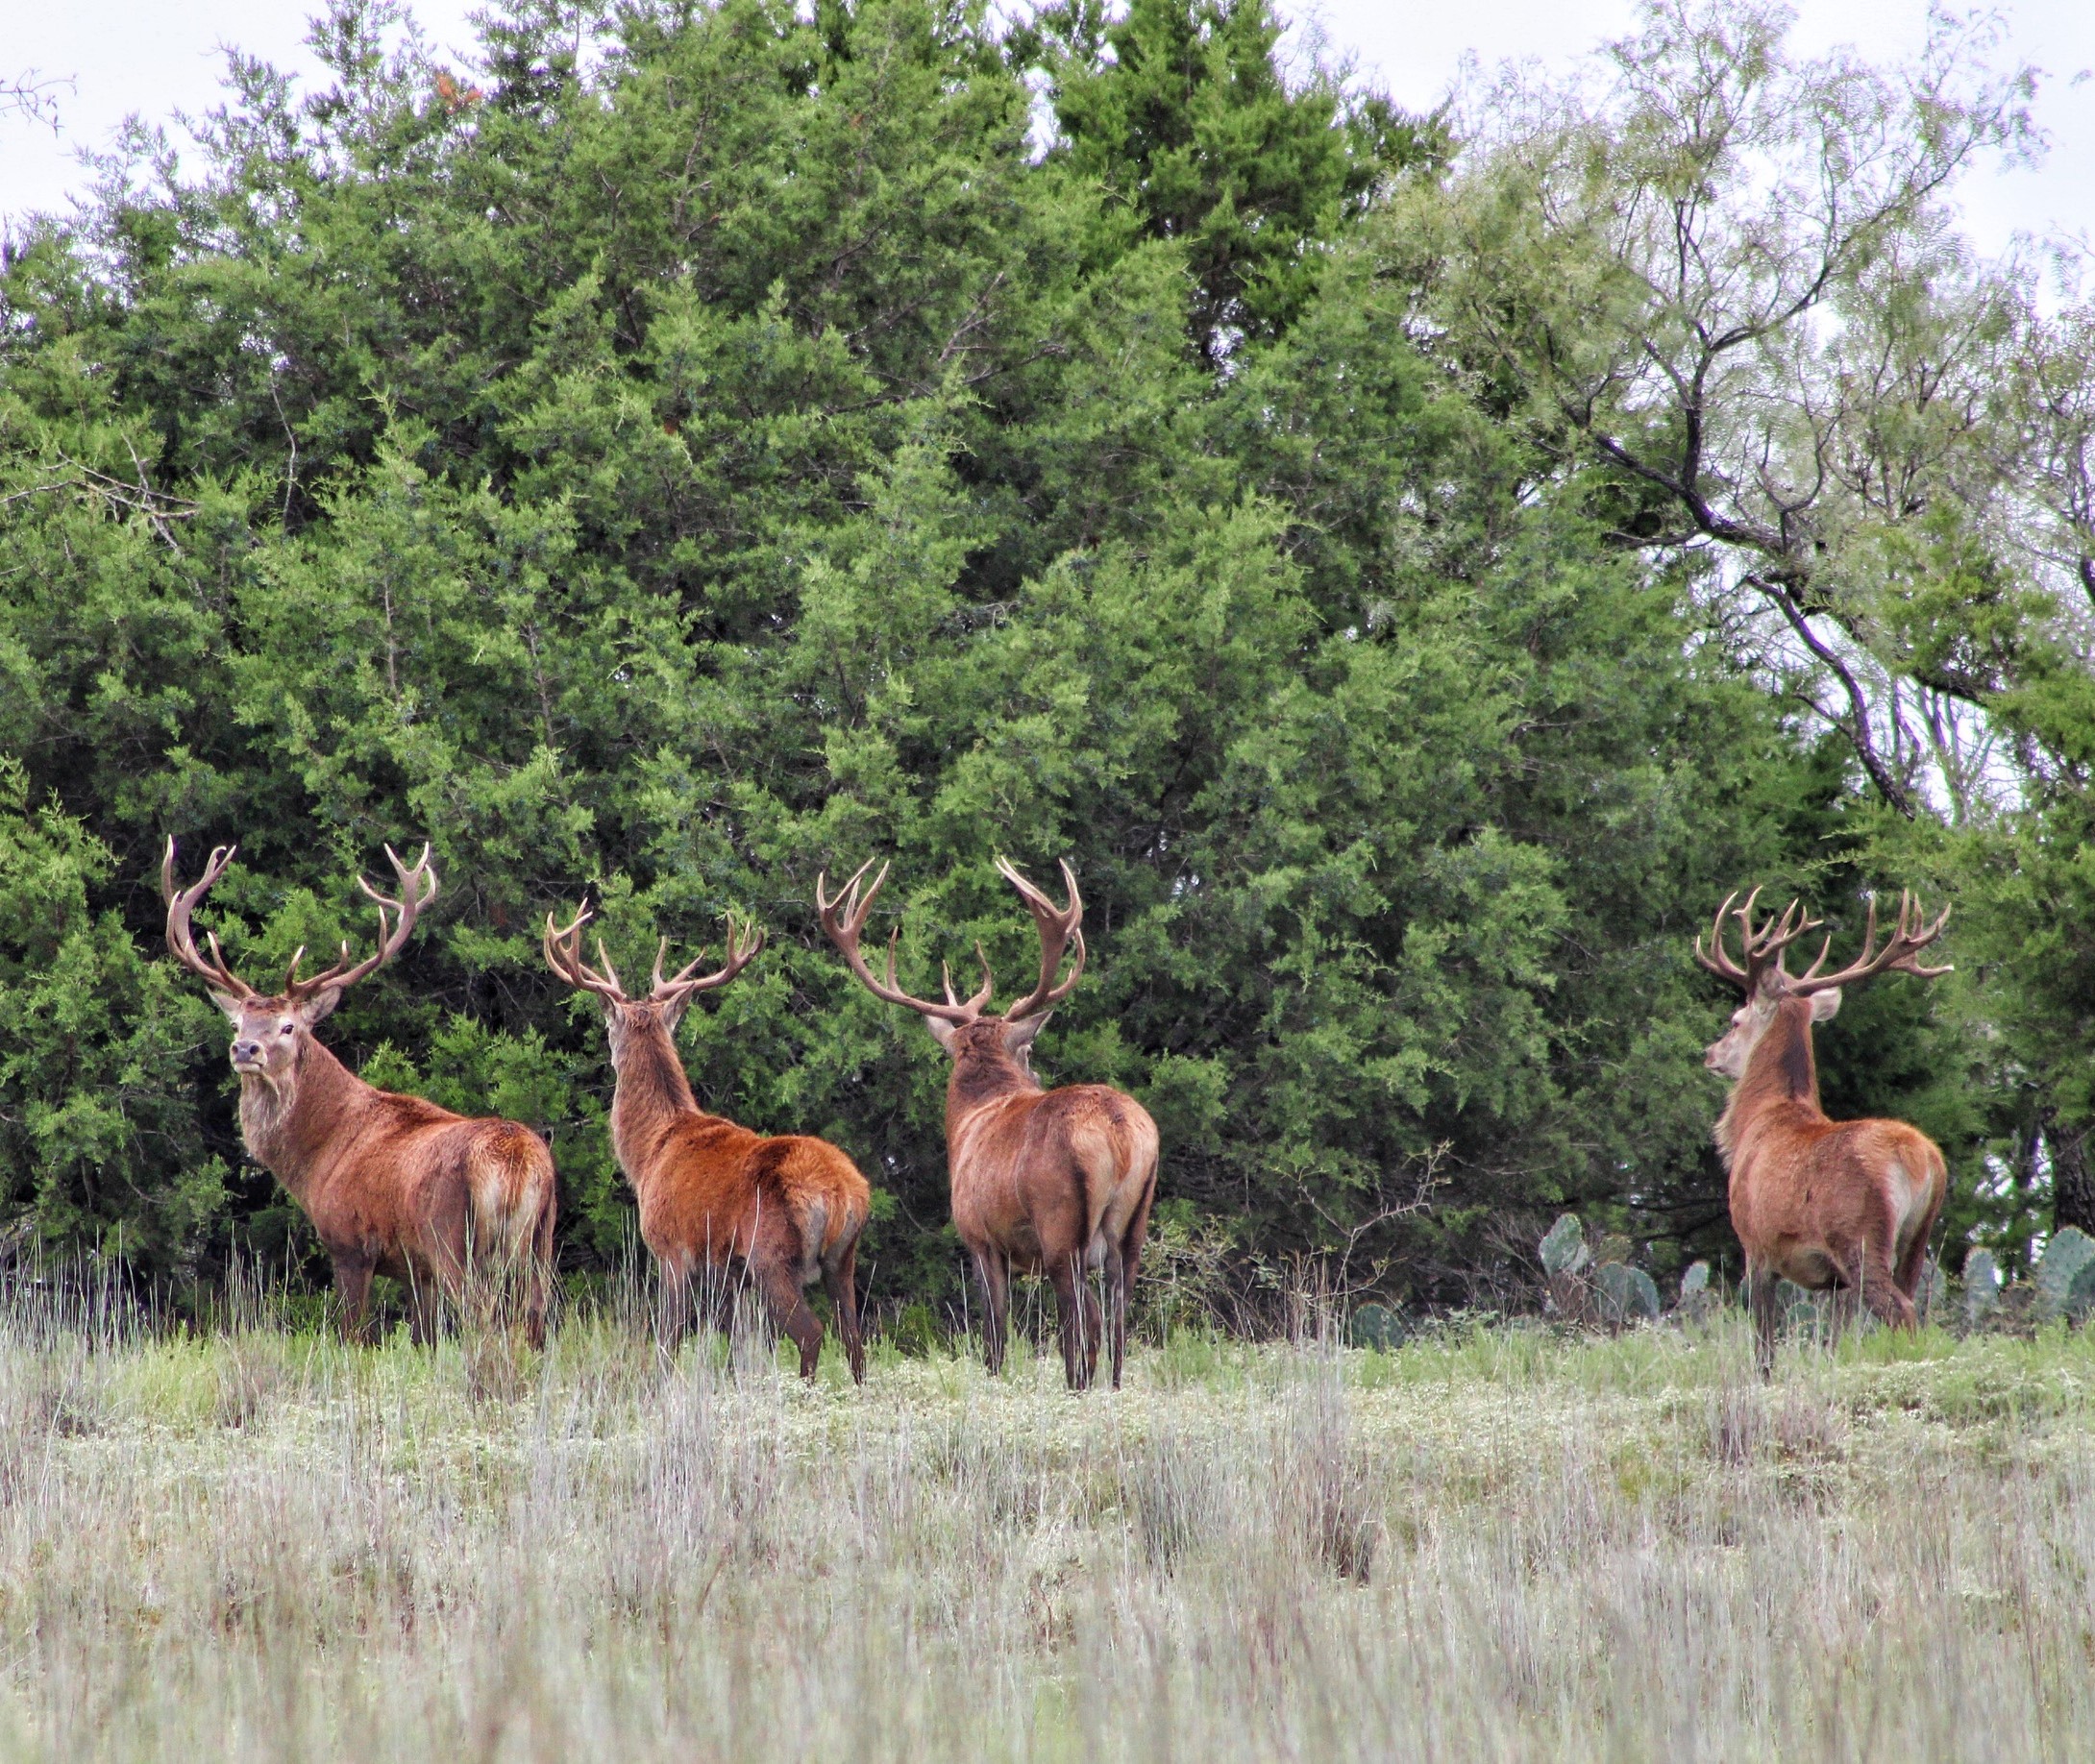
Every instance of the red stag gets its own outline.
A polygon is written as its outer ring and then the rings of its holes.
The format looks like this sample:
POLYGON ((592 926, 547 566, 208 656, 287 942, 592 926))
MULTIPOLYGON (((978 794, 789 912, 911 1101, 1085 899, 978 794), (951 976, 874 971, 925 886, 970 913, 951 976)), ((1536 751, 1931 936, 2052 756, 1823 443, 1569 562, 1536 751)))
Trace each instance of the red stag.
POLYGON ((1123 1368, 1127 1291, 1137 1270, 1155 1188, 1159 1139, 1152 1118, 1134 1099, 1107 1086, 1076 1085, 1045 1091, 1032 1074, 1029 1050, 1055 1006, 1072 992, 1083 970, 1082 902, 1068 862, 1061 865, 1070 901, 1059 909, 1002 858, 997 868, 1018 890, 1036 922, 1043 953, 1037 985, 1001 1016, 984 1015, 994 984, 984 956, 982 989, 963 1003, 947 981, 945 1004, 916 999, 895 987, 896 933, 890 942, 884 983, 869 970, 858 948, 862 928, 887 874, 887 867, 859 894, 870 861, 851 876, 840 899, 826 896, 826 874, 817 881, 820 922, 858 978, 876 997, 916 1011, 952 1060, 946 1110, 952 1219, 981 1279, 986 1304, 986 1359, 992 1375, 1000 1373, 1004 1356, 1011 1271, 1047 1274, 1056 1292, 1066 1378, 1072 1390, 1087 1387, 1096 1374, 1101 1335, 1099 1310, 1085 1275, 1102 1269, 1109 1297, 1111 1379, 1118 1389, 1123 1368), (1059 985, 1054 980, 1073 936, 1075 964, 1059 985))
POLYGON ((411 870, 387 847, 402 894, 391 899, 358 879, 379 911, 378 949, 354 963, 346 941, 334 967, 300 980, 301 947, 279 992, 262 994, 232 973, 212 934, 208 959, 199 952, 189 921, 194 906, 225 870, 236 848, 215 847, 197 884, 176 891, 174 840, 169 839, 161 873, 168 947, 177 961, 203 979, 233 1024, 231 1062, 240 1080, 239 1116, 247 1151, 281 1182, 308 1216, 332 1261, 347 1337, 365 1337, 371 1276, 381 1271, 409 1286, 413 1338, 427 1342, 434 1334, 438 1294, 456 1305, 473 1272, 521 1279, 527 1330, 533 1345, 542 1345, 551 1281, 555 1204, 555 1170, 546 1143, 522 1124, 497 1118, 465 1118, 420 1098, 380 1090, 350 1072, 311 1033, 348 988, 395 957, 438 889, 427 847, 411 870))
POLYGON ((614 1154, 637 1198, 642 1237, 658 1265, 660 1284, 659 1339, 672 1345, 688 1321, 694 1273, 748 1271, 779 1331, 796 1341, 802 1377, 815 1377, 824 1327, 801 1294, 819 1276, 830 1297, 854 1381, 864 1382, 864 1353, 855 1295, 855 1251, 870 1212, 870 1187, 846 1153, 821 1139, 804 1136, 765 1137, 699 1107, 675 1046, 674 1032, 693 995, 731 982, 764 946, 761 930, 738 931, 730 919, 724 967, 709 975, 694 976, 697 960, 665 980, 660 967, 669 943, 662 939, 648 996, 628 999, 599 940, 595 970, 580 958, 581 933, 590 916, 585 906, 566 929, 557 931, 549 914, 544 938, 545 960, 561 980, 603 1000, 615 1082, 610 1126, 614 1154))
POLYGON ((1729 895, 1716 915, 1708 954, 1696 938, 1696 960, 1745 993, 1726 1034, 1706 1051, 1706 1065, 1735 1085, 1713 1135, 1729 1174, 1729 1212, 1743 1248, 1757 1331, 1757 1361, 1764 1377, 1773 1367, 1778 1278, 1813 1290, 1836 1287, 1891 1325, 1916 1326, 1914 1297, 1931 1233, 1945 1197, 1948 1172, 1940 1149, 1915 1127, 1886 1118, 1833 1122, 1821 1110, 1811 1028, 1838 1012, 1843 989, 1891 969, 1930 979, 1950 969, 1918 966, 1916 956, 1939 936, 1949 912, 1925 924, 1916 900, 1902 893, 1896 929, 1878 949, 1875 902, 1871 902, 1861 956, 1837 973, 1823 973, 1831 938, 1808 971, 1794 977, 1785 971, 1784 951, 1822 921, 1806 919, 1794 901, 1780 919, 1754 924, 1758 889, 1734 915, 1729 895), (1724 944, 1727 914, 1739 919, 1743 964, 1734 962, 1724 944))

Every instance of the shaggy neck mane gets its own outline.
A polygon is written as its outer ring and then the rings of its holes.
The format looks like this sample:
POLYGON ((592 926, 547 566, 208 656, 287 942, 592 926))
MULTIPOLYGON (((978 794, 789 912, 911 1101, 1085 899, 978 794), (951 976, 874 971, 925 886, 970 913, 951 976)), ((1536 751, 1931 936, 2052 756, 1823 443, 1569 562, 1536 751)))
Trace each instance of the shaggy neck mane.
POLYGON ((1812 1031, 1810 998, 1784 998, 1776 1007, 1774 1017, 1751 1050, 1742 1078, 1736 1085, 1715 1130, 1716 1144, 1728 1168, 1743 1124, 1757 1113, 1771 1106, 1787 1105, 1822 1119, 1812 1031))
POLYGON ((256 1160, 272 1172, 294 1196, 300 1195, 311 1167, 338 1129, 346 1112, 373 1090, 354 1074, 307 1030, 298 1035, 296 1056, 285 1078, 275 1082, 258 1073, 241 1073, 239 1114, 245 1144, 256 1160))
POLYGON ((1010 1051, 1001 1044, 999 1029, 998 1041, 986 1045, 972 1041, 961 1048, 954 1060, 949 1085, 949 1113, 954 1115, 1009 1093, 1041 1093, 1042 1086, 1010 1051))

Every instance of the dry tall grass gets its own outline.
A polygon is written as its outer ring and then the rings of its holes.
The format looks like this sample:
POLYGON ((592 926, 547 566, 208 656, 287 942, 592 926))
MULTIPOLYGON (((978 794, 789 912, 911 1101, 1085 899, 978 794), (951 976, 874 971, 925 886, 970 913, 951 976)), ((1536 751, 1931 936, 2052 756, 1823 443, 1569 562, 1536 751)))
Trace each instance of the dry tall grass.
POLYGON ((1069 1397, 1054 1360, 1022 1354, 1000 1386, 966 1360, 880 1357, 858 1393, 831 1354, 811 1389, 760 1356, 688 1347, 673 1370, 615 1322, 573 1317, 508 1396, 460 1344, 356 1350, 253 1322, 207 1340, 160 1340, 104 1317, 17 1298, 0 1312, 0 1741, 18 1755, 119 1757, 603 1758, 2086 1758, 2095 1752, 2095 1338, 1866 1339, 1787 1353, 1770 1388, 1756 1384, 1738 1321, 1578 1342, 1529 1330, 1475 1331, 1376 1355, 1180 1339, 1135 1356, 1126 1391, 1069 1397))

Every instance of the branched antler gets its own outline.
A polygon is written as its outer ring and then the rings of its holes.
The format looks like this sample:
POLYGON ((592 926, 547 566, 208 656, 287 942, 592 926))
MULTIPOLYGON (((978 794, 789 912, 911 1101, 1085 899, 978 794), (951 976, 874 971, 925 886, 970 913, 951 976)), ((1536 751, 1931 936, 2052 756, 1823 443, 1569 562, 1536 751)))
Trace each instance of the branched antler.
POLYGON ((1699 935, 1693 947, 1696 960, 1711 971, 1738 986, 1749 996, 1763 991, 1796 997, 1862 981, 1894 968, 1929 979, 1951 970, 1948 967, 1928 968, 1917 965, 1917 953, 1938 938, 1950 914, 1947 906, 1931 924, 1924 921, 1917 897, 1903 890, 1896 928, 1882 949, 1876 948, 1877 908, 1874 896, 1869 903, 1862 955, 1854 963, 1833 974, 1820 972, 1830 952, 1830 934, 1809 970, 1793 978, 1783 970, 1782 958, 1788 947, 1824 921, 1805 918, 1798 902, 1792 901, 1780 918, 1754 924, 1754 910, 1760 890, 1756 889, 1734 914, 1735 891, 1718 909, 1712 930, 1710 950, 1706 954, 1699 935), (1740 923, 1742 963, 1733 961, 1724 943, 1724 921, 1728 914, 1740 923))
POLYGON ((986 956, 977 945, 984 981, 979 991, 964 1002, 953 993, 949 968, 945 970, 946 1004, 918 999, 896 986, 896 965, 900 927, 890 936, 885 980, 876 979, 864 961, 859 944, 866 919, 889 870, 885 863, 861 896, 859 885, 875 860, 869 859, 852 874, 839 897, 827 896, 826 870, 817 878, 816 900, 821 926, 843 955, 860 982, 876 996, 890 1003, 901 1004, 925 1017, 962 1025, 979 1019, 991 997, 994 985, 986 956))
POLYGON ((259 996, 253 988, 233 973, 223 957, 215 934, 208 934, 209 960, 197 950, 190 918, 195 905, 223 873, 237 850, 237 845, 213 847, 201 878, 188 889, 177 892, 175 882, 176 841, 168 838, 161 872, 161 891, 167 906, 165 936, 170 952, 181 965, 199 976, 215 992, 241 1001, 259 996))
MULTIPOLYGON (((698 992, 723 986, 735 978, 765 946, 765 933, 751 920, 738 924, 731 912, 727 917, 727 947, 723 967, 707 975, 694 973, 703 961, 702 952, 677 973, 665 978, 661 968, 670 944, 667 936, 660 939, 647 1002, 657 1004, 677 1002, 698 992)), ((547 916, 543 943, 545 958, 555 975, 571 986, 622 1005, 629 1003, 601 937, 597 940, 598 967, 592 969, 580 956, 581 933, 593 916, 585 904, 567 927, 556 929, 553 914, 547 916)))
POLYGON ((1084 968, 1086 952, 1081 927, 1083 904, 1072 868, 1066 858, 1060 864, 1069 902, 1059 909, 1005 858, 997 859, 997 869, 1020 893, 1036 923, 1042 944, 1040 974, 1032 992, 1005 1011, 1006 1020, 1017 1020, 1050 1011, 1074 989, 1084 968), (1054 979, 1072 936, 1075 943, 1075 963, 1058 987, 1054 979))

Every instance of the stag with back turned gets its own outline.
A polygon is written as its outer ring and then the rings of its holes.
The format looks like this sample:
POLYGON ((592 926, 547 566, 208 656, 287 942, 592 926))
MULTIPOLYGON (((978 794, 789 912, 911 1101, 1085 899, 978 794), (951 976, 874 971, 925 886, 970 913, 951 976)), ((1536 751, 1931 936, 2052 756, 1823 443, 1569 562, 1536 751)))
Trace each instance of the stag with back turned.
POLYGON ((394 898, 358 880, 379 910, 378 948, 359 962, 343 943, 339 961, 321 973, 301 979, 302 946, 278 992, 260 992, 232 972, 212 933, 200 952, 190 924, 194 907, 231 863, 235 847, 214 848, 198 882, 178 892, 170 838, 161 870, 168 950, 203 982, 234 1025, 230 1057, 240 1083, 239 1120, 248 1153, 278 1179, 308 1217, 332 1262, 346 1337, 365 1338, 372 1275, 386 1273, 410 1288, 412 1336, 419 1342, 433 1338, 439 1298, 456 1306, 476 1280, 483 1291, 517 1288, 530 1339, 542 1345, 551 1286, 555 1197, 554 1164, 543 1140, 524 1125, 505 1119, 462 1117, 423 1099, 381 1090, 349 1071, 312 1034, 348 988, 395 958, 438 889, 427 847, 411 869, 386 846, 401 893, 394 898))
POLYGON ((1734 1082, 1714 1133, 1728 1173, 1731 1216, 1745 1255, 1761 1374, 1772 1372, 1779 1278, 1814 1291, 1833 1288, 1893 1326, 1916 1326, 1914 1299, 1932 1231, 1946 1195, 1947 1168, 1939 1148, 1916 1128, 1889 1119, 1830 1120, 1820 1106, 1812 1031, 1839 1009, 1843 990, 1891 970, 1931 979, 1950 969, 1919 966, 1917 955, 1939 937, 1949 911, 1926 923, 1916 901, 1903 892, 1895 929, 1880 948, 1874 899, 1870 905, 1861 956, 1841 970, 1825 972, 1831 936, 1809 969, 1793 977, 1786 971, 1785 951, 1822 922, 1806 919, 1796 901, 1779 918, 1754 922, 1758 889, 1733 913, 1734 894, 1717 910, 1708 953, 1696 938, 1695 959, 1745 995, 1725 1035, 1706 1051, 1706 1065, 1734 1082), (1725 943, 1727 915, 1740 923, 1741 960, 1734 961, 1725 943))
POLYGON ((615 1080, 610 1126, 614 1154, 637 1199, 641 1235, 658 1267, 658 1340, 672 1347, 689 1321, 693 1277, 750 1277, 777 1328, 797 1344, 802 1377, 815 1377, 824 1329, 802 1294, 819 1276, 829 1297, 853 1379, 863 1383, 865 1362, 855 1292, 855 1251, 870 1212, 870 1188, 848 1155, 825 1140, 807 1136, 766 1137, 700 1108, 675 1046, 674 1033, 693 996, 731 982, 764 946, 761 930, 739 931, 730 918, 724 966, 702 976, 698 959, 666 979, 661 970, 669 941, 658 947, 650 992, 642 998, 628 998, 599 939, 597 968, 586 965, 579 948, 589 914, 585 906, 564 930, 546 922, 543 953, 555 976, 602 1000, 615 1080))
POLYGON ((871 860, 853 874, 837 899, 827 897, 826 873, 816 883, 819 920, 860 982, 877 997, 915 1011, 953 1061, 948 1088, 947 1134, 953 1223, 976 1268, 985 1297, 985 1352, 990 1372, 999 1374, 1004 1360, 1011 1272, 1046 1274, 1056 1294, 1067 1383, 1082 1390, 1095 1379, 1102 1334, 1109 1345, 1111 1384, 1122 1381, 1128 1288, 1137 1271, 1155 1188, 1159 1140, 1152 1118, 1131 1096, 1100 1084, 1044 1090, 1031 1070, 1031 1047, 1054 1009, 1073 989, 1084 968, 1083 904, 1068 862, 1061 865, 1069 901, 1059 908, 1003 858, 997 867, 1020 894, 1036 923, 1041 944, 1040 971, 1034 989, 1000 1016, 986 1014, 995 983, 981 951, 982 986, 968 1000, 957 999, 948 975, 944 1004, 912 997, 895 985, 897 933, 891 937, 884 979, 875 977, 859 952, 860 936, 888 867, 860 892, 871 860), (1103 1274, 1108 1314, 1103 1320, 1087 1276, 1103 1274), (1073 939, 1075 960, 1065 979, 1056 978, 1073 939))

